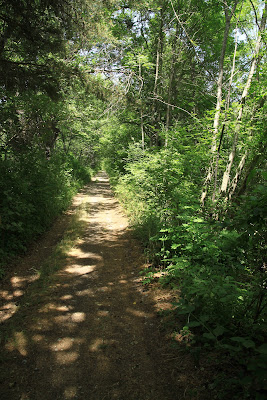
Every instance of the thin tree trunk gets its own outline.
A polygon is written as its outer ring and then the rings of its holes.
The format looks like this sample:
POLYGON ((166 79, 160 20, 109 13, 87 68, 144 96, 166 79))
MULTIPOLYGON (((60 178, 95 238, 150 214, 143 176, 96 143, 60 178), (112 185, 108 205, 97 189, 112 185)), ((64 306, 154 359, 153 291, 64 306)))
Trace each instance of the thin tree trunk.
POLYGON ((226 5, 224 6, 225 18, 225 27, 224 34, 221 51, 219 65, 219 73, 217 83, 217 100, 213 126, 214 130, 213 137, 212 147, 211 149, 212 153, 215 153, 217 146, 217 137, 220 117, 221 111, 222 96, 223 76, 223 72, 224 62, 229 33, 230 27, 231 19, 235 11, 238 1, 236 0, 230 13, 226 5))
POLYGON ((235 64, 237 49, 237 40, 238 34, 237 36, 238 31, 237 30, 239 22, 243 4, 242 0, 242 4, 236 24, 235 42, 235 46, 232 65, 230 79, 229 78, 228 92, 226 98, 225 112, 225 116, 220 139, 219 146, 217 152, 216 162, 214 176, 214 188, 213 192, 212 201, 214 202, 216 198, 217 189, 218 173, 218 169, 220 154, 220 150, 221 146, 227 118, 227 114, 230 106, 230 99, 232 83, 235 69, 235 64))
POLYGON ((231 183, 228 197, 229 199, 230 200, 232 196, 235 191, 239 180, 244 167, 247 156, 247 150, 244 155, 242 157, 239 163, 235 176, 232 181, 231 183))
POLYGON ((235 11, 238 1, 236 0, 230 13, 226 5, 224 6, 225 18, 225 25, 224 34, 221 51, 219 63, 219 71, 217 83, 217 98, 216 107, 213 125, 213 136, 211 150, 211 164, 209 167, 204 184, 202 192, 201 199, 202 206, 204 206, 205 200, 208 190, 209 185, 216 169, 214 166, 216 158, 217 140, 219 124, 220 117, 221 111, 222 95, 223 77, 223 69, 226 50, 229 33, 231 19, 235 11))
MULTIPOLYGON (((240 103, 240 107, 237 119, 237 127, 236 132, 234 138, 232 149, 229 155, 228 162, 223 177, 221 188, 221 193, 226 193, 228 185, 230 179, 230 175, 234 159, 236 152, 236 147, 238 142, 238 138, 240 130, 240 123, 242 118, 244 105, 245 104, 245 100, 248 94, 249 89, 251 85, 252 79, 255 72, 258 59, 261 42, 262 34, 265 29, 266 24, 267 8, 267 4, 265 1, 265 6, 262 17, 258 38, 256 43, 252 61, 249 74, 241 97, 240 103)), ((237 183, 233 186, 232 184, 229 194, 231 197, 236 187, 237 183)), ((236 182, 236 176, 241 174, 239 172, 239 166, 236 174, 236 175, 232 182, 236 182)), ((243 156, 241 160, 244 165, 246 156, 243 156)))
POLYGON ((156 98, 157 94, 157 89, 158 83, 159 69, 160 51, 160 36, 158 39, 157 47, 156 62, 155 71, 155 75, 154 86, 153 93, 156 98))
MULTIPOLYGON (((243 179, 241 187, 239 189, 237 194, 235 195, 238 197, 242 195, 245 191, 247 186, 247 182, 250 174, 256 166, 262 155, 258 153, 253 159, 250 164, 246 171, 246 173, 243 179)), ((265 148, 262 149, 262 153, 263 152, 265 148)), ((234 193, 231 193, 231 197, 233 194, 234 193)))
POLYGON ((144 131, 143 114, 143 105, 142 98, 141 94, 143 85, 142 72, 141 60, 139 56, 139 78, 141 85, 139 92, 140 104, 140 120, 141 134, 141 138, 142 148, 144 151, 145 147, 145 138, 144 131))
POLYGON ((140 112, 141 128, 141 136, 142 148, 144 151, 145 147, 145 140, 144 127, 143 118, 143 114, 142 103, 141 105, 140 112))
POLYGON ((165 147, 169 146, 168 145, 168 132, 170 124, 171 114, 171 108, 172 90, 172 86, 175 70, 175 66, 176 54, 175 54, 177 42, 178 32, 178 23, 176 26, 176 30, 174 39, 172 45, 172 57, 170 74, 169 81, 167 106, 166 115, 166 128, 165 147))
POLYGON ((253 76, 256 69, 257 64, 259 57, 259 51, 261 46, 262 34, 264 31, 266 26, 267 10, 267 4, 265 1, 265 8, 264 8, 260 26, 259 31, 258 38, 256 43, 251 66, 248 78, 242 94, 241 101, 241 107, 239 111, 238 119, 241 120, 244 105, 246 97, 247 97, 249 89, 250 88, 253 76))
POLYGON ((163 9, 160 10, 161 16, 160 21, 160 25, 157 44, 156 62, 155 71, 155 76, 153 92, 154 98, 153 111, 153 115, 155 135, 154 143, 157 147, 159 143, 158 130, 160 126, 161 117, 160 112, 158 105, 157 97, 160 95, 160 85, 159 87, 160 80, 159 78, 162 74, 162 65, 163 43, 163 9))

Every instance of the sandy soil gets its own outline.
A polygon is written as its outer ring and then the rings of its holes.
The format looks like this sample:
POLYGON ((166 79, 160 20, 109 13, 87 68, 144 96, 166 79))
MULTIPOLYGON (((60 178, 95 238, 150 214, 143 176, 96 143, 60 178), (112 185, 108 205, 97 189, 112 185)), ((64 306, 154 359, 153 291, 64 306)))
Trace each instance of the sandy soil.
POLYGON ((2 342, 2 365, 1 400, 54 400, 58 399, 123 400, 155 400, 198 399, 190 391, 191 384, 196 385, 197 374, 189 359, 180 358, 179 352, 173 350, 165 336, 157 311, 169 305, 171 295, 159 289, 147 291, 141 283, 139 273, 144 265, 142 250, 137 241, 132 238, 127 219, 110 189, 107 176, 100 172, 95 180, 76 196, 72 207, 32 249, 28 255, 16 264, 1 288, 2 302, 2 325, 10 328, 9 340, 2 342), (18 307, 25 294, 38 278, 37 269, 51 253, 54 246, 63 236, 70 217, 82 205, 85 211, 81 217, 86 224, 85 232, 68 254, 66 266, 58 272, 53 282, 46 291, 40 291, 34 301, 26 307, 18 307))

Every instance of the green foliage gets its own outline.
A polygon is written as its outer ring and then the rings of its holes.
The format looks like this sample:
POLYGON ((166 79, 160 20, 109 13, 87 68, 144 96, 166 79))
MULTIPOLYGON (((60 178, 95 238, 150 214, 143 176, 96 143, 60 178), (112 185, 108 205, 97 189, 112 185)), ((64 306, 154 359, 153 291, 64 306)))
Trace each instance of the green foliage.
POLYGON ((7 160, 0 159, 0 171, 1 175, 0 190, 1 196, 0 207, 1 223, 0 227, 1 235, 0 243, 1 263, 11 256, 26 249, 27 244, 34 238, 45 231, 59 214, 68 207, 73 196, 77 189, 90 180, 90 172, 73 157, 68 157, 58 154, 52 156, 49 160, 45 158, 43 153, 37 148, 15 155, 10 154, 7 160))
MULTIPOLYGON (((125 173, 119 177, 116 191, 128 211, 132 224, 146 247, 147 253, 154 265, 166 270, 159 281, 164 285, 170 285, 181 292, 181 300, 174 305, 174 311, 178 320, 184 322, 184 329, 193 342, 204 348, 216 348, 239 365, 240 376, 238 382, 233 382, 244 395, 249 396, 255 384, 259 394, 266 383, 262 371, 266 371, 266 357, 263 353, 262 343, 266 332, 266 271, 264 256, 266 252, 266 196, 267 190, 264 178, 266 174, 264 168, 252 169, 246 183, 249 192, 232 202, 225 212, 215 218, 212 214, 212 208, 201 209, 196 193, 201 184, 199 178, 201 171, 199 167, 205 156, 202 152, 203 145, 200 141, 197 147, 189 147, 190 139, 175 132, 180 140, 169 149, 142 150, 140 144, 130 145, 124 167, 125 173)), ((144 272, 144 285, 153 282, 154 269, 144 272)))
MULTIPOLYGON (((213 348, 230 358, 243 374, 231 383, 238 393, 230 398, 251 398, 253 386, 258 400, 266 382, 266 347, 262 344, 266 330, 266 205, 267 199, 266 176, 266 56, 263 45, 257 56, 254 45, 261 20, 263 7, 260 1, 239 1, 231 21, 225 54, 221 52, 226 23, 235 2, 201 1, 169 1, 99 2, 76 0, 71 2, 59 1, 11 1, 3 5, 0 27, 0 86, 2 91, 0 101, 0 246, 1 266, 8 256, 25 250, 28 242, 43 232, 68 205, 74 192, 90 179, 90 167, 99 168, 101 158, 117 193, 127 209, 132 224, 143 243, 153 265, 164 270, 159 282, 181 291, 181 300, 174 305, 174 314, 183 326, 181 334, 200 348, 213 348), (224 60, 222 90, 215 109, 220 58, 224 60), (251 82, 247 80, 252 61, 257 59, 257 70, 251 82), (206 195, 203 208, 198 204, 203 187, 206 195), (214 113, 220 114, 218 130, 215 126, 214 113), (226 190, 219 190, 225 177, 226 190), (235 52, 235 27, 238 33, 235 52), (249 92, 243 96, 245 85, 249 92), (209 150, 215 144, 215 152, 209 150), (111 27, 114 37, 108 32, 111 27), (246 31, 246 40, 241 34, 246 31)), ((153 282, 153 269, 146 272, 144 283, 153 282)), ((219 375, 211 385, 214 390, 220 386, 219 375)), ((266 42, 265 30, 261 28, 262 42, 266 42)))

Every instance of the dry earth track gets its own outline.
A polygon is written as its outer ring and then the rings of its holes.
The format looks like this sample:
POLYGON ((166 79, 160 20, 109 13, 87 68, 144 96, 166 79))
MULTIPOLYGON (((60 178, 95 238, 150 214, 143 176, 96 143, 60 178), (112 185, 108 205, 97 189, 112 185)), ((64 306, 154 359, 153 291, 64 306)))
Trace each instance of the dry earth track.
POLYGON ((2 365, 1 400, 61 400, 65 399, 94 400, 166 400, 199 399, 190 392, 190 385, 197 385, 197 374, 194 366, 188 358, 180 359, 179 353, 172 350, 161 329, 157 311, 169 301, 168 296, 156 290, 148 292, 144 290, 138 274, 143 265, 142 252, 138 243, 132 238, 126 217, 111 191, 106 174, 102 172, 97 175, 96 179, 76 196, 69 213, 59 220, 43 239, 33 247, 29 255, 15 265, 15 273, 11 271, 2 288, 2 317, 4 329, 9 326, 15 326, 9 339, 4 345, 2 356, 2 365), (71 214, 82 207, 84 211, 81 218, 86 225, 83 235, 68 254, 64 268, 59 271, 47 290, 38 294, 35 302, 20 308, 19 303, 30 289, 32 282, 38 279, 37 267, 50 255, 53 247, 63 235, 71 214), (21 325, 11 323, 17 319, 21 325))

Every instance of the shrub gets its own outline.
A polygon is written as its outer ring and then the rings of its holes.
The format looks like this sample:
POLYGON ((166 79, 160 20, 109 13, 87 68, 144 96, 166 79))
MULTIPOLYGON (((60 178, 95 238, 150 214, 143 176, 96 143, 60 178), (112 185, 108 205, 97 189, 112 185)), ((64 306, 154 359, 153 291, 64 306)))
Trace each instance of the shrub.
POLYGON ((0 189, 1 197, 0 204, 1 226, 0 224, 1 236, 0 243, 1 265, 11 256, 26 249, 27 244, 37 236, 44 232, 61 212, 67 208, 74 194, 79 187, 90 180, 90 175, 87 169, 72 157, 68 159, 60 154, 54 154, 49 160, 45 158, 42 152, 35 149, 18 154, 10 154, 6 160, 0 160, 0 172, 1 176, 0 189))

